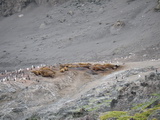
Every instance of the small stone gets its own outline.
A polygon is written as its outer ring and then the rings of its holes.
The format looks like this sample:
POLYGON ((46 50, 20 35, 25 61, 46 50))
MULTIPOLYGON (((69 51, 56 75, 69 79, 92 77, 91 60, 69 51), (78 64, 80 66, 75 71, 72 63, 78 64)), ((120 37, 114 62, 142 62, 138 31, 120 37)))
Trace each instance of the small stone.
POLYGON ((16 113, 23 112, 23 110, 26 108, 15 108, 11 110, 16 113))
POLYGON ((136 95, 136 92, 132 91, 131 92, 132 95, 136 95))
POLYGON ((51 15, 47 14, 46 17, 50 19, 53 19, 51 15))
POLYGON ((0 97, 0 101, 5 100, 6 100, 8 96, 4 94, 5 95, 1 95, 0 97))
POLYGON ((159 99, 155 101, 146 108, 152 108, 158 105, 159 103, 160 105, 160 100, 159 99))
POLYGON ((46 24, 47 25, 45 22, 41 24, 39 28, 41 29, 46 28, 46 24))
POLYGON ((116 99, 113 99, 110 104, 110 107, 113 108, 115 107, 118 102, 116 99))
POLYGON ((67 20, 65 19, 61 19, 63 20, 58 20, 58 22, 63 23, 67 20))
POLYGON ((159 12, 160 10, 160 4, 158 4, 154 9, 155 12, 159 12))
POLYGON ((148 78, 150 80, 154 80, 154 79, 156 75, 154 72, 151 72, 148 78))
POLYGON ((128 99, 129 102, 133 101, 134 97, 133 96, 129 96, 128 99))
POLYGON ((72 38, 69 38, 69 40, 72 40, 72 38))
POLYGON ((17 16, 20 18, 24 16, 25 15, 21 14, 17 16))
POLYGON ((106 119, 108 120, 117 120, 117 118, 113 118, 115 117, 111 118, 106 119))
POLYGON ((144 87, 148 86, 148 83, 142 82, 144 83, 139 84, 144 87))
POLYGON ((99 22, 99 26, 100 25, 103 23, 99 22))
POLYGON ((136 120, 134 118, 130 118, 130 120, 136 120))
POLYGON ((70 16, 74 15, 74 12, 72 11, 68 11, 69 12, 66 14, 72 15, 70 16))
POLYGON ((103 97, 106 96, 102 93, 98 93, 100 94, 96 97, 103 97))
POLYGON ((100 2, 100 0, 95 0, 95 2, 100 2))

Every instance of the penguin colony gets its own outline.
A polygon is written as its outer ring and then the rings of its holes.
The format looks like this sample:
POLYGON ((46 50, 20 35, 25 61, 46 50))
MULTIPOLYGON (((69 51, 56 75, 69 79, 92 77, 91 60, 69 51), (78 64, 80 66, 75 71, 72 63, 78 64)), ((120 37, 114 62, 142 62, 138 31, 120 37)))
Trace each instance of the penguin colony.
POLYGON ((31 73, 37 76, 48 77, 54 78, 57 73, 61 73, 62 74, 68 71, 73 70, 78 70, 89 71, 88 73, 94 74, 98 74, 100 72, 104 72, 112 70, 116 70, 118 68, 122 66, 110 64, 99 64, 83 63, 77 63, 73 64, 60 64, 56 66, 49 66, 43 65, 35 67, 33 64, 31 68, 21 69, 10 72, 9 72, 5 70, 4 72, 0 73, 0 82, 12 81, 21 80, 31 80, 30 73, 31 73))

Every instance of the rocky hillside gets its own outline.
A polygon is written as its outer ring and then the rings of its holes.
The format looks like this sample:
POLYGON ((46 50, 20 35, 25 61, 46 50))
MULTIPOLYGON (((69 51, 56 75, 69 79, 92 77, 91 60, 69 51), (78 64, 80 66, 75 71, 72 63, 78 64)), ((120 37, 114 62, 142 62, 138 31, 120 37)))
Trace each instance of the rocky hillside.
POLYGON ((160 2, 156 0, 66 0, 1 0, 0 3, 0 90, 0 120, 160 120, 160 36, 159 31, 160 27, 160 2))
MULTIPOLYGON (((32 73, 31 74, 32 69, 38 69, 40 68, 25 69, 1 74, 0 95, 0 119, 5 120, 9 119, 14 120, 51 120, 49 119, 58 120, 109 120, 112 118, 123 120, 133 119, 136 120, 143 118, 143 120, 152 120, 153 117, 159 120, 160 100, 160 72, 160 61, 148 62, 130 63, 124 65, 120 65, 124 67, 118 69, 112 70, 107 69, 104 71, 91 72, 87 72, 88 68, 70 68, 66 71, 60 73, 56 72, 55 78, 36 76, 32 73)), ((56 70, 54 67, 51 69, 56 70)))
MULTIPOLYGON (((22 11, 25 8, 31 4, 35 4, 39 6, 42 5, 48 5, 52 6, 56 4, 61 4, 70 0, 13 0, 15 1, 11 0, 1 0, 0 3, 0 11, 1 15, 7 17, 5 16, 9 16, 22 11)), ((97 3, 101 1, 99 0, 76 0, 79 2, 97 2, 97 3)))

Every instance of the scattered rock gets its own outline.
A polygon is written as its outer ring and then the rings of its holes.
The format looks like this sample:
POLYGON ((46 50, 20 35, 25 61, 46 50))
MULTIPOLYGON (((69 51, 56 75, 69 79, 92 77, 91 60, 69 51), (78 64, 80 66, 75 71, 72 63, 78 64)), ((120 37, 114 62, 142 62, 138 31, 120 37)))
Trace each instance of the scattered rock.
POLYGON ((116 99, 113 99, 110 104, 111 108, 114 108, 118 102, 116 99))
POLYGON ((12 111, 16 113, 23 112, 24 108, 16 108, 12 109, 12 111))
POLYGON ((115 27, 118 27, 123 26, 121 27, 125 26, 125 23, 123 21, 118 21, 112 25, 115 27))
POLYGON ((54 19, 53 18, 51 15, 47 14, 46 17, 50 19, 54 19))
MULTIPOLYGON (((28 0, 18 0, 12 1, 8 0, 4 0, 0 2, 0 7, 1 15, 6 17, 18 12, 19 12, 24 8, 26 8, 29 4, 33 2, 34 1, 28 0)), ((20 17, 24 16, 22 15, 22 14, 18 16, 20 17)))
POLYGON ((145 87, 149 85, 147 84, 149 83, 143 82, 142 81, 141 86, 145 87))
POLYGON ((160 10, 160 3, 158 3, 154 9, 155 12, 159 12, 160 10))
POLYGON ((62 23, 66 22, 66 19, 60 19, 62 20, 58 20, 58 22, 62 23))
POLYGON ((47 24, 45 22, 41 24, 39 28, 41 28, 42 29, 47 27, 47 24))
POLYGON ((37 115, 32 115, 31 117, 26 119, 27 120, 41 120, 39 116, 37 115))
POLYGON ((74 12, 72 11, 68 11, 67 15, 68 14, 72 16, 74 15, 74 12))
POLYGON ((148 118, 147 120, 160 120, 160 110, 155 110, 148 118))
POLYGON ((85 116, 87 113, 87 111, 83 108, 82 108, 77 112, 72 112, 72 116, 75 118, 82 117, 80 116, 85 116))
POLYGON ((129 4, 134 1, 136 0, 127 0, 128 5, 129 4))
POLYGON ((147 105, 147 108, 152 108, 159 104, 160 104, 160 99, 155 100, 152 104, 151 103, 148 107, 147 105))
POLYGON ((20 18, 24 16, 25 15, 21 14, 17 16, 20 18))
MULTIPOLYGON (((118 76, 124 76, 124 80, 120 82, 112 81, 112 77, 111 80, 90 90, 86 92, 79 98, 75 100, 68 102, 64 102, 62 97, 62 102, 60 101, 56 104, 57 97, 57 93, 68 90, 68 86, 71 90, 71 84, 76 80, 75 76, 80 76, 75 74, 62 79, 52 78, 42 80, 42 77, 37 76, 34 80, 31 74, 29 82, 35 81, 33 85, 27 86, 21 86, 23 89, 16 88, 16 91, 12 97, 17 98, 16 94, 19 94, 17 100, 20 105, 13 107, 12 111, 15 115, 19 114, 20 115, 24 113, 24 111, 32 109, 30 107, 34 105, 35 109, 40 107, 37 106, 40 104, 42 105, 47 102, 47 103, 52 102, 52 107, 47 107, 43 110, 39 112, 37 110, 36 116, 32 115, 27 119, 30 120, 33 118, 42 119, 40 118, 49 119, 61 119, 65 120, 70 119, 77 119, 77 120, 81 119, 88 120, 88 119, 95 120, 99 117, 97 116, 93 117, 97 113, 105 112, 113 110, 127 110, 133 107, 133 104, 137 104, 142 103, 149 100, 153 98, 152 93, 158 91, 160 91, 160 87, 154 87, 160 85, 158 78, 157 80, 158 73, 151 72, 150 74, 146 75, 147 82, 143 77, 134 81, 126 82, 126 76, 131 77, 138 73, 143 72, 153 71, 153 68, 142 68, 138 69, 133 69, 125 71, 117 75, 117 79, 122 78, 118 76), (24 107, 23 98, 25 98, 26 103, 25 103, 28 107, 24 107), (38 100, 35 102, 31 100, 37 99, 38 100), (54 81, 56 83, 53 85, 54 81), (18 92, 21 91, 21 94, 18 92), (90 116, 91 113, 93 116, 90 116), (36 82, 36 78, 38 82, 36 82)), ((90 65, 92 64, 81 63, 79 64, 61 64, 62 68, 67 66, 70 69, 74 69, 77 65, 85 67, 86 69, 91 68, 85 65, 90 65)), ((8 100, 9 103, 11 99, 7 96, 1 96, 1 102, 8 100)), ((159 103, 157 100, 148 106, 148 108, 151 108, 159 103)), ((67 72, 61 73, 62 77, 66 74, 72 74, 68 70, 67 72)), ((47 69, 56 69, 56 67, 51 66, 47 69)), ((37 69, 34 66, 32 70, 37 69)), ((113 76, 114 81, 116 76, 113 76)), ((21 81, 24 82, 22 85, 24 85, 25 81, 21 81)), ((10 112, 6 114, 11 114, 10 112)), ((58 71, 61 69, 57 69, 58 71)))
POLYGON ((156 75, 153 71, 152 74, 151 72, 147 78, 147 80, 155 80, 156 79, 156 75))
POLYGON ((0 101, 5 100, 7 99, 7 95, 1 95, 0 97, 0 101))

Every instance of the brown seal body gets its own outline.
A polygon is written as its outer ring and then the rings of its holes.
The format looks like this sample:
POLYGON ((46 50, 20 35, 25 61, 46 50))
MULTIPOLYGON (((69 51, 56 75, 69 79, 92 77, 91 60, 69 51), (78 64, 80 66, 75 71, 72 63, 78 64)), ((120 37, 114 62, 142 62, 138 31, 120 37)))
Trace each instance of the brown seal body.
POLYGON ((33 73, 38 76, 39 75, 41 75, 43 77, 54 77, 56 72, 55 72, 51 69, 47 67, 44 67, 40 68, 41 69, 30 71, 33 73))

